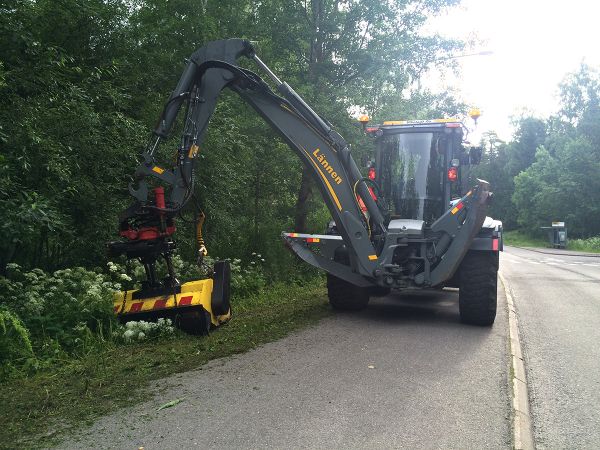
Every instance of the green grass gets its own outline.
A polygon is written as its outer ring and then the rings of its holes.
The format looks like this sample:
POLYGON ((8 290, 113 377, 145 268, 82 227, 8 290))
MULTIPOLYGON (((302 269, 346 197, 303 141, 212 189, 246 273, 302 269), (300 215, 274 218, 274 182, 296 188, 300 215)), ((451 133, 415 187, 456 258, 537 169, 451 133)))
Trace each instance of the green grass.
POLYGON ((210 360, 246 351, 268 342, 279 339, 292 331, 313 323, 329 314, 322 280, 317 280, 311 285, 299 286, 292 284, 275 285, 253 297, 239 300, 233 303, 233 319, 207 337, 197 337, 180 334, 175 338, 128 345, 107 344, 106 348, 95 350, 83 358, 66 361, 61 368, 27 378, 9 381, 0 385, 0 448, 34 448, 54 444, 70 430, 91 423, 93 419, 125 405, 130 405, 148 398, 153 394, 147 388, 148 382, 172 374, 197 368, 210 360))
POLYGON ((541 248, 548 247, 548 244, 546 240, 538 237, 533 237, 521 231, 517 230, 513 230, 511 231, 505 231, 503 234, 504 243, 505 245, 521 247, 536 247, 541 248))
POLYGON ((567 248, 571 250, 586 252, 595 253, 600 253, 600 236, 584 239, 569 239, 567 243, 567 248))
MULTIPOLYGON (((504 231, 504 243, 510 246, 527 247, 548 248, 550 246, 546 238, 533 237, 519 230, 504 231)), ((600 237, 591 237, 593 238, 581 239, 568 239, 567 248, 569 250, 594 253, 600 253, 600 237)))

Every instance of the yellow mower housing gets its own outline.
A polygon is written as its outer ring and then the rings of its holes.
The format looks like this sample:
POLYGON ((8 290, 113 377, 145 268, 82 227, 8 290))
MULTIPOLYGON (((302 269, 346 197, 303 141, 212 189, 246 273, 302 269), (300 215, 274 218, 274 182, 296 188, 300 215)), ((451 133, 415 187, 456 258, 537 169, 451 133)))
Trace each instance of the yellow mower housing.
POLYGON ((224 262, 215 264, 215 271, 212 278, 191 281, 181 284, 169 292, 165 290, 157 295, 153 295, 148 290, 132 290, 115 292, 114 299, 114 312, 122 323, 135 320, 145 320, 154 321, 159 318, 170 318, 179 327, 187 332, 195 334, 207 334, 211 327, 216 327, 228 321, 231 317, 231 309, 229 303, 229 283, 228 278, 229 265, 224 262))

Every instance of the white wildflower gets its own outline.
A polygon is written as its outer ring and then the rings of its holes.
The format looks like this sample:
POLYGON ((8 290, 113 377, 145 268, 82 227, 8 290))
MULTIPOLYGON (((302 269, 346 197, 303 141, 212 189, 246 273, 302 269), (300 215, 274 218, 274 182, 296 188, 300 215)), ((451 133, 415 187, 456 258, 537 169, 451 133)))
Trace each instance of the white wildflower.
POLYGON ((118 269, 117 265, 114 263, 109 261, 107 264, 108 268, 110 272, 116 272, 118 269))
POLYGON ((120 279, 126 281, 132 281, 132 279, 129 275, 125 274, 120 274, 120 279))
POLYGON ((134 334, 134 331, 130 329, 126 330, 123 336, 125 340, 126 341, 130 341, 132 338, 134 334))
POLYGON ((140 340, 140 341, 145 339, 146 335, 144 334, 146 333, 140 332, 138 336, 138 340, 140 340))

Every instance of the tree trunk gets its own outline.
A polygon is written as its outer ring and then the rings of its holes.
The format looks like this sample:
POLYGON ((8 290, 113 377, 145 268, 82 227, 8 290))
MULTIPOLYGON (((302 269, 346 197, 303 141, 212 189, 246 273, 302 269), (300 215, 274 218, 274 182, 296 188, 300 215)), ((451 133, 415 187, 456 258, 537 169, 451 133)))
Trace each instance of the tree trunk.
MULTIPOLYGON (((260 169, 258 166, 255 171, 254 190, 254 217, 253 224, 254 230, 253 245, 255 246, 258 241, 259 235, 259 208, 260 202, 259 204, 260 196, 260 169)), ((258 251, 254 247, 253 250, 258 251)))
POLYGON ((311 173, 307 168, 303 168, 300 186, 295 209, 295 219, 294 232, 304 233, 307 232, 308 202, 312 194, 312 184, 311 173))

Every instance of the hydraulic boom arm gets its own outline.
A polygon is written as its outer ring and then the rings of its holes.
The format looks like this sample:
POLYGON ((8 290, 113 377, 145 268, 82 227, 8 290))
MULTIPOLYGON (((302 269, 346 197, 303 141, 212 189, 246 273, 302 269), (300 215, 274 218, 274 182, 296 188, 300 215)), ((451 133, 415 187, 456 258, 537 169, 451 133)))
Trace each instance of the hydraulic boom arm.
POLYGON ((385 231, 383 216, 369 192, 343 138, 336 132, 301 99, 288 84, 280 81, 256 55, 250 42, 239 39, 210 42, 192 55, 154 130, 155 137, 143 154, 143 160, 136 172, 137 185, 131 184, 129 190, 137 200, 121 217, 121 234, 134 237, 133 242, 141 237, 130 226, 136 221, 137 230, 147 228, 145 221, 156 221, 157 214, 168 220, 183 208, 192 195, 194 162, 220 93, 226 87, 236 92, 256 110, 284 139, 300 158, 313 172, 319 188, 344 240, 349 243, 356 257, 359 272, 367 275, 373 272, 376 252, 369 238, 370 228, 357 203, 356 195, 360 195, 369 210, 374 233, 385 231), (179 146, 176 167, 165 169, 157 165, 154 156, 160 140, 167 137, 184 102, 187 106, 183 137, 179 146), (256 74, 234 64, 241 55, 254 59, 269 75, 277 85, 279 96, 256 74), (170 194, 160 205, 150 200, 146 177, 153 177, 170 186, 170 194))

